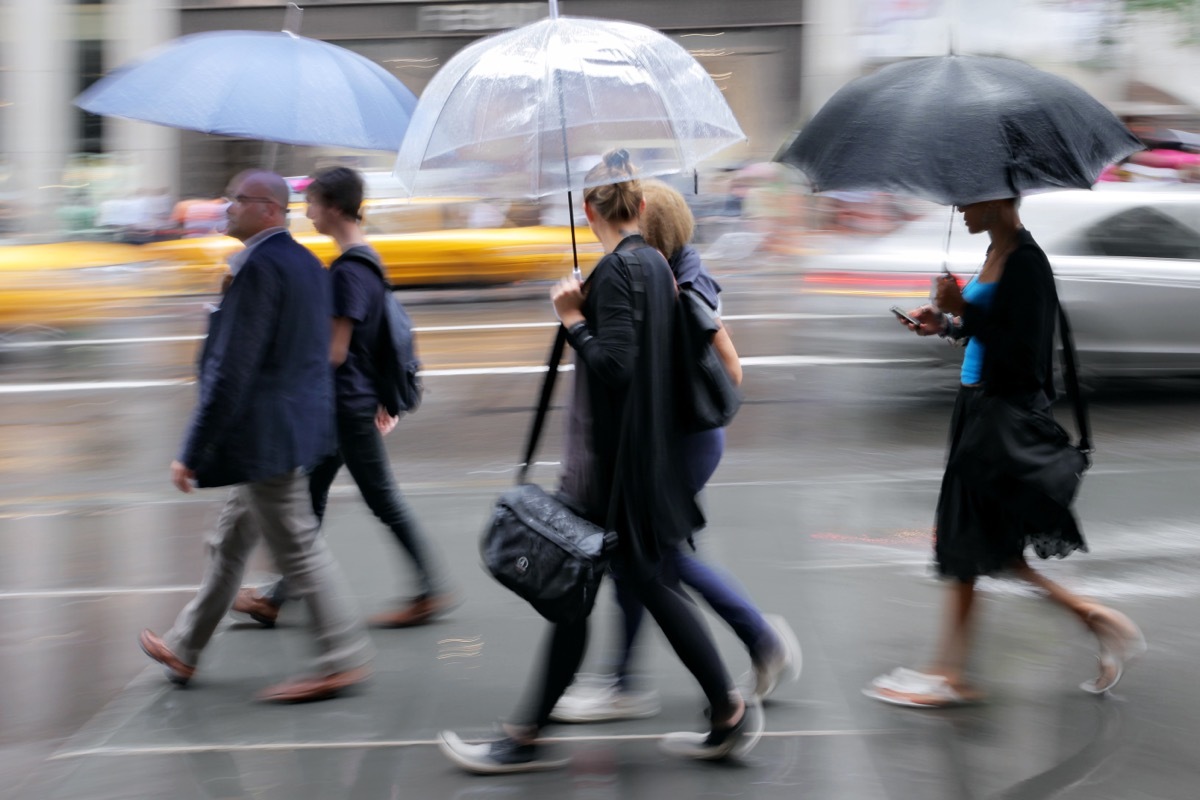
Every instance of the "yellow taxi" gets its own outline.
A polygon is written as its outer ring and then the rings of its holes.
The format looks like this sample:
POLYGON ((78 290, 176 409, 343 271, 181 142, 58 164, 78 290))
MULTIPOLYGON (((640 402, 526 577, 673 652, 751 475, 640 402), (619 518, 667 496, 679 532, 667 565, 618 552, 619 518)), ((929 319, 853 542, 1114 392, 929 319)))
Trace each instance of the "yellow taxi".
POLYGON ((7 328, 29 325, 63 325, 128 313, 131 308, 144 304, 147 299, 177 293, 182 286, 175 281, 181 276, 177 266, 164 261, 155 253, 135 245, 95 242, 74 241, 39 245, 11 245, 0 247, 0 325, 7 328))
MULTIPOLYGON (((399 287, 510 283, 535 280, 554 280, 569 275, 573 265, 570 227, 526 224, 534 219, 524 210, 511 206, 503 227, 466 227, 473 199, 408 200, 368 199, 365 204, 364 225, 369 243, 379 252, 390 282, 399 287)), ((188 268, 188 277, 176 281, 192 292, 209 293, 220 283, 228 257, 242 248, 241 243, 226 236, 204 236, 142 245, 162 260, 188 268)), ((304 214, 304 203, 292 203, 289 212, 289 231, 328 265, 338 255, 335 243, 327 237, 316 233, 304 214)), ((599 243, 587 227, 576 227, 575 237, 581 270, 588 272, 603 254, 599 243)))
MULTIPOLYGON (((84 241, 0 247, 0 329, 28 325, 65 326, 120 315, 135 315, 157 297, 216 294, 227 269, 228 257, 244 247, 239 241, 222 235, 207 235, 138 245, 84 241)), ((367 200, 367 240, 380 252, 390 282, 400 287, 496 284, 557 279, 569 275, 573 264, 570 227, 527 224, 535 218, 510 211, 504 227, 466 227, 473 200, 408 201, 367 200)), ((304 203, 292 203, 288 224, 295 237, 328 265, 338 255, 334 241, 315 232, 304 214, 304 203)), ((587 273, 602 256, 601 246, 587 227, 575 229, 580 268, 587 273)))

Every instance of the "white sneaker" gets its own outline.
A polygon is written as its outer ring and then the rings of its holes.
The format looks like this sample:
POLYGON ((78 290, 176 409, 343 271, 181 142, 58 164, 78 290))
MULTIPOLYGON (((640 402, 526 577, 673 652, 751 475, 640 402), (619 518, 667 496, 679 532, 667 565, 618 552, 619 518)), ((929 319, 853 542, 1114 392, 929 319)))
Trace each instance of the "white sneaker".
POLYGON ((745 699, 745 711, 741 720, 731 728, 719 730, 715 729, 705 733, 681 732, 667 734, 660 742, 660 749, 674 756, 713 761, 729 758, 740 759, 747 755, 762 737, 765 721, 760 702, 754 696, 745 699))
POLYGON ((493 741, 475 744, 465 742, 453 731, 444 731, 439 734, 438 747, 446 757, 462 769, 473 774, 488 775, 546 771, 566 767, 570 760, 563 757, 552 757, 545 754, 543 746, 535 744, 520 744, 507 737, 493 741))
POLYGON ((784 681, 793 682, 799 679, 802 668, 802 653, 797 637, 788 622, 780 615, 771 614, 763 616, 777 637, 779 647, 762 661, 755 660, 753 665, 755 682, 754 693, 760 700, 767 697, 784 681))
POLYGON ((620 690, 613 678, 599 683, 590 677, 580 676, 566 691, 551 712, 550 720, 561 723, 584 723, 647 718, 657 715, 661 708, 657 691, 636 692, 620 690))

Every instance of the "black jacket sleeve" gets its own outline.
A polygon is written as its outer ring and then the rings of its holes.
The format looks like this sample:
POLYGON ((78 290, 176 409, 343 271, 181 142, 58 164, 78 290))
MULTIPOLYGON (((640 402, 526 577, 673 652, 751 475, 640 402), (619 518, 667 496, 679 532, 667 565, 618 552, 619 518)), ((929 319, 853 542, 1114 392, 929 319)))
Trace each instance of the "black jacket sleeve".
POLYGON ((609 255, 597 266, 587 284, 588 293, 584 308, 586 326, 575 325, 568 333, 568 340, 594 377, 611 389, 624 388, 631 380, 636 349, 633 309, 632 281, 626 268, 619 258, 609 255))

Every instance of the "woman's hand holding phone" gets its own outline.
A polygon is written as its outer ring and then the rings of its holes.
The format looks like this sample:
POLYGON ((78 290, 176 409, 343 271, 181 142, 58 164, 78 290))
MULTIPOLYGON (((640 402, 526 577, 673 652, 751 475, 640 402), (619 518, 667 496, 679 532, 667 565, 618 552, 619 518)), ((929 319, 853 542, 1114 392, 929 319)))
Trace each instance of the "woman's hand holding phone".
POLYGON ((903 325, 921 336, 927 336, 939 334, 943 332, 945 321, 943 314, 937 311, 929 305, 925 305, 907 312, 895 307, 891 309, 903 325))

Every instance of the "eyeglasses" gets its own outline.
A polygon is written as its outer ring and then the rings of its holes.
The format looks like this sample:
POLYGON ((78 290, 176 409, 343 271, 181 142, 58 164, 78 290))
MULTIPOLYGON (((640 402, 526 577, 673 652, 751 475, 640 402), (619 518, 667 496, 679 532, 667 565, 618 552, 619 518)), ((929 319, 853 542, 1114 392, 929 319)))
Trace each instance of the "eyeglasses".
POLYGON ((275 200, 271 198, 256 197, 238 194, 231 197, 224 198, 231 203, 246 204, 254 202, 268 203, 286 209, 286 207, 281 205, 275 200))

